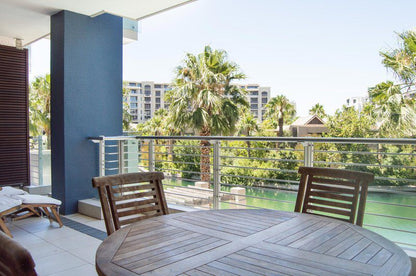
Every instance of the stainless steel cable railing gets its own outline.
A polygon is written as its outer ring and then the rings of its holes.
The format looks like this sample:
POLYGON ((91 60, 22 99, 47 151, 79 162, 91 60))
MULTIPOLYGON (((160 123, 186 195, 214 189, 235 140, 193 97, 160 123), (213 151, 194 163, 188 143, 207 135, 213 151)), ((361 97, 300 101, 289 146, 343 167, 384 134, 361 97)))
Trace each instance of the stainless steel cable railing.
POLYGON ((126 172, 156 170, 165 172, 167 179, 165 192, 169 201, 190 205, 196 208, 264 208, 293 211, 298 181, 297 170, 299 166, 315 166, 345 168, 353 170, 368 171, 375 174, 375 180, 368 197, 364 226, 383 235, 401 245, 416 249, 416 163, 416 139, 336 138, 306 137, 232 137, 174 136, 170 137, 160 136, 129 136, 107 137, 102 136, 89 138, 99 145, 100 175, 126 172), (207 177, 208 183, 200 185, 201 177, 207 177), (202 146, 200 141, 209 141, 210 147, 202 146), (201 149, 208 150, 209 155, 201 155, 201 149), (203 156, 207 163, 199 164, 203 156), (201 166, 205 167, 205 172, 200 171, 201 166))

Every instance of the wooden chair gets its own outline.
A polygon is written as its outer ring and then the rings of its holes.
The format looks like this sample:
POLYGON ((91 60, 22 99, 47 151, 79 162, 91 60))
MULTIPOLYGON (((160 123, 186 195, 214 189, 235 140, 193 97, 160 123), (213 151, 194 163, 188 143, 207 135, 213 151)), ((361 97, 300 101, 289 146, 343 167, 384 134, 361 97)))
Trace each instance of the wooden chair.
POLYGON ((295 212, 309 213, 331 217, 343 220, 357 225, 362 226, 368 188, 368 184, 374 180, 374 175, 370 173, 339 169, 307 167, 300 167, 298 172, 301 174, 300 184, 295 207, 295 212))
POLYGON ((29 252, 18 243, 4 234, 5 233, 0 232, 0 275, 5 276, 36 276, 37 274, 35 270, 35 264, 32 257, 29 252))
POLYGON ((163 173, 159 172, 145 172, 141 173, 131 173, 92 178, 92 186, 98 189, 106 227, 108 236, 123 226, 147 218, 168 214, 168 210, 163 190, 162 181, 164 177, 163 173))

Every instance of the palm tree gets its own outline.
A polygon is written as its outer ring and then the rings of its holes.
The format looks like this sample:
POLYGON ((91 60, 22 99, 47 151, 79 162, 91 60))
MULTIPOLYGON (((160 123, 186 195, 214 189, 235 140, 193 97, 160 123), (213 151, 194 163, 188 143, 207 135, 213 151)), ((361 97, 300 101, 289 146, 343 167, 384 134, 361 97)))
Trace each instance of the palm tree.
POLYGON ((369 88, 369 94, 370 98, 375 105, 375 113, 380 123, 380 132, 389 135, 411 136, 415 134, 416 121, 416 116, 415 101, 410 98, 406 98, 402 92, 400 85, 395 85, 392 81, 388 81, 376 85, 375 87, 369 88))
MULTIPOLYGON (((228 61, 227 54, 224 50, 215 50, 208 46, 206 46, 203 52, 197 55, 187 53, 185 58, 180 66, 176 70, 176 77, 172 86, 172 90, 168 93, 167 98, 171 104, 169 109, 172 121, 175 127, 185 128, 186 127, 190 128, 197 132, 200 136, 221 135, 225 135, 233 133, 238 119, 238 111, 241 105, 248 106, 245 96, 245 91, 236 85, 232 84, 232 81, 237 80, 244 79, 245 75, 240 72, 238 67, 235 63, 228 61)), ((201 143, 201 181, 210 181, 210 142, 203 140, 201 143)))
MULTIPOLYGON (((239 135, 243 135, 250 136, 252 131, 258 131, 259 129, 258 122, 250 112, 249 110, 245 109, 243 111, 240 119, 237 126, 238 128, 238 133, 239 135)), ((250 141, 246 141, 247 147, 248 157, 251 157, 251 152, 250 147, 251 149, 251 143, 250 141)))
POLYGON ((318 103, 317 103, 309 110, 309 114, 312 115, 316 115, 320 117, 321 118, 325 118, 327 116, 324 109, 323 105, 322 105, 318 103))
POLYGON ((415 100, 408 96, 415 92, 416 66, 416 31, 408 31, 398 35, 401 42, 398 48, 379 53, 383 58, 382 62, 386 68, 394 74, 399 83, 394 83, 390 81, 383 82, 376 85, 368 90, 370 98, 375 105, 375 113, 380 123, 380 131, 386 135, 392 135, 411 136, 415 134, 416 119, 415 100))
POLYGON ((383 58, 382 62, 386 68, 392 71, 399 80, 406 86, 405 89, 410 89, 415 86, 416 70, 416 30, 411 30, 398 35, 401 41, 399 48, 384 52, 380 52, 380 54, 383 58))
POLYGON ((32 135, 40 135, 45 134, 47 138, 47 148, 50 148, 50 136, 51 132, 50 127, 50 75, 48 74, 43 77, 40 76, 35 78, 35 80, 31 83, 29 97, 29 128, 32 135))
POLYGON ((279 130, 278 132, 278 136, 281 137, 283 136, 283 127, 285 122, 290 119, 293 119, 296 114, 296 110, 294 104, 292 104, 286 96, 282 95, 278 95, 278 96, 271 98, 269 102, 266 105, 266 111, 265 115, 269 117, 276 122, 277 120, 279 130))

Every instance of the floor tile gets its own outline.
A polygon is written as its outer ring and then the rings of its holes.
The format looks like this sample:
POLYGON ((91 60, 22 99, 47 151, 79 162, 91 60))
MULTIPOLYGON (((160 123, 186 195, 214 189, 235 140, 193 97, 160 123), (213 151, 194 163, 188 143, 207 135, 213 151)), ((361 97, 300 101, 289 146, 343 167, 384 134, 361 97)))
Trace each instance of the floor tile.
POLYGON ((98 243, 94 243, 86 245, 85 246, 69 250, 70 253, 82 259, 90 264, 95 265, 95 258, 96 252, 98 248, 101 243, 101 241, 98 243))
POLYGON ((60 239, 80 235, 81 233, 75 230, 65 226, 61 227, 63 228, 57 228, 49 229, 42 231, 41 231, 34 233, 36 236, 44 239, 49 241, 60 240, 60 239))
POLYGON ((95 246, 101 244, 102 241, 87 235, 80 233, 80 234, 57 240, 54 240, 53 243, 54 245, 67 251, 78 248, 86 248, 90 246, 95 246))
POLYGON ((88 265, 84 265, 77 268, 64 271, 57 273, 49 275, 52 276, 75 276, 73 275, 82 276, 94 276, 98 275, 95 269, 95 267, 94 265, 86 264, 88 265))
POLYGON ((54 255, 35 259, 36 266, 36 270, 39 275, 50 275, 67 270, 72 269, 78 268, 88 263, 87 262, 78 258, 71 254, 67 252, 63 252, 54 255))

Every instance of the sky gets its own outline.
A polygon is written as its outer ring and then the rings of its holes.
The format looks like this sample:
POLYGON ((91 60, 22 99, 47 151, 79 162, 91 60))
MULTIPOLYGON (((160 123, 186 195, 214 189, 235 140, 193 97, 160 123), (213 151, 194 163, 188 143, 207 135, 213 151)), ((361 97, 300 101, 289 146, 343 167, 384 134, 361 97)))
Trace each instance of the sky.
MULTIPOLYGON (((153 16, 140 21, 141 30, 138 41, 123 46, 123 80, 128 81, 142 81, 171 82, 175 76, 175 70, 188 52, 195 54, 201 53, 206 45, 227 51, 230 60, 238 64, 247 77, 242 83, 252 83, 271 87, 271 96, 283 94, 296 104, 298 115, 304 117, 315 103, 321 103, 327 112, 332 114, 345 103, 348 97, 359 96, 366 96, 368 88, 388 79, 393 80, 393 75, 382 66, 379 52, 396 48, 398 44, 397 33, 416 28, 416 1, 412 0, 336 0, 198 0, 186 5, 153 16)), ((31 45, 31 78, 50 72, 50 42, 43 39, 31 45)))

